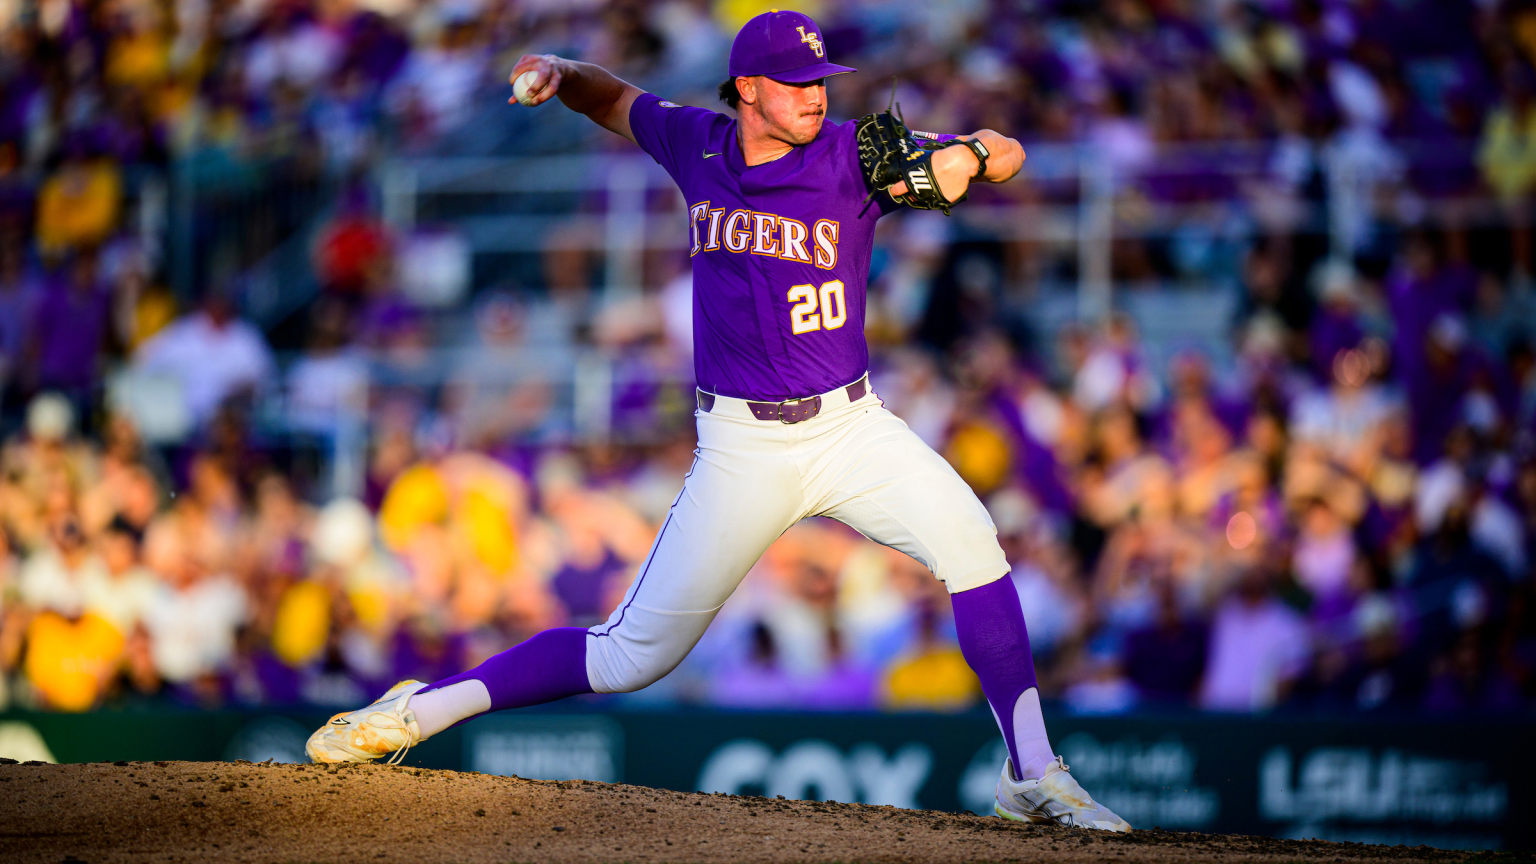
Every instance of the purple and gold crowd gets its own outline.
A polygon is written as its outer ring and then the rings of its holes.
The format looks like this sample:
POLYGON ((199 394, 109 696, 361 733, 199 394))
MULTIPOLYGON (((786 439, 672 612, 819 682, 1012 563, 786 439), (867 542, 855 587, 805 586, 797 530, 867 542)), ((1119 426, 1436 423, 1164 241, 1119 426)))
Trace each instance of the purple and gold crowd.
MULTIPOLYGON (((399 284, 433 246, 386 228, 364 176, 383 154, 451 152, 522 109, 505 107, 504 71, 525 50, 590 59, 678 100, 709 105, 734 28, 764 5, 742 0, 642 2, 268 0, 0 0, 0 689, 0 708, 78 711, 143 704, 356 706, 401 678, 442 679, 551 626, 601 622, 635 576, 693 457, 687 259, 648 253, 639 296, 603 304, 591 284, 595 259, 553 242, 529 283, 481 290, 454 310, 422 309, 399 284), (156 177, 175 195, 177 166, 212 156, 229 164, 277 164, 346 178, 346 191, 314 244, 311 267, 322 290, 293 327, 263 332, 224 284, 170 290, 156 177), (614 360, 608 436, 573 435, 554 368, 594 349, 614 360), (335 497, 312 464, 341 452, 293 440, 338 441, 355 420, 364 445, 355 494, 335 497)), ((1194 283, 1231 300, 1222 343, 1170 350, 1129 314, 1049 330, 1022 312, 1040 286, 1077 280, 1075 246, 918 213, 887 218, 877 239, 867 321, 876 393, 958 469, 987 504, 1012 567, 1045 699, 1070 711, 1191 710, 1435 715, 1531 713, 1536 700, 1536 209, 1536 6, 1522 2, 1338 0, 885 3, 829 0, 808 4, 834 59, 862 69, 830 88, 835 119, 885 106, 893 73, 906 117, 919 129, 1007 131, 1026 145, 1085 144, 1107 168, 1117 232, 1106 269, 1122 296, 1175 294, 1194 283)), ((650 689, 612 700, 765 709, 967 710, 985 703, 957 648, 945 590, 918 564, 831 521, 808 520, 770 548, 684 665, 650 689)), ((1044 213, 1077 203, 1082 186, 1027 168, 1018 181, 973 195, 982 210, 1044 213)), ((579 146, 604 153, 621 146, 594 136, 579 146)))

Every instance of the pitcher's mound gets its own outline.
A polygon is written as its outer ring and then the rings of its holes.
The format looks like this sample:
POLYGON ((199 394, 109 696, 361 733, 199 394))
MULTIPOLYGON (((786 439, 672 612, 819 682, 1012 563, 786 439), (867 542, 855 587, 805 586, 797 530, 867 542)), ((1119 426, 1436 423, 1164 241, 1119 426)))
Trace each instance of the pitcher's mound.
POLYGON ((870 806, 685 793, 578 781, 561 783, 377 765, 333 767, 237 763, 123 762, 72 765, 0 764, 0 860, 11 862, 140 862, 157 861, 288 862, 701 862, 1250 861, 1464 861, 1468 855, 1434 850, 1143 831, 1128 835, 1012 823, 1001 819, 870 806))

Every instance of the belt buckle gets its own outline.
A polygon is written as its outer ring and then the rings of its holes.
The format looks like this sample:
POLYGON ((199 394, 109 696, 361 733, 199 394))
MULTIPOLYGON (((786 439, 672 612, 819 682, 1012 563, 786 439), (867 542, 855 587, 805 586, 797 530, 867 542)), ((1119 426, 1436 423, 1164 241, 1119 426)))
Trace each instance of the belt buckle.
POLYGON ((778 403, 777 415, 780 422, 787 425, 795 424, 812 418, 819 413, 821 397, 818 395, 802 399, 778 403), (801 413, 802 406, 810 410, 801 413))

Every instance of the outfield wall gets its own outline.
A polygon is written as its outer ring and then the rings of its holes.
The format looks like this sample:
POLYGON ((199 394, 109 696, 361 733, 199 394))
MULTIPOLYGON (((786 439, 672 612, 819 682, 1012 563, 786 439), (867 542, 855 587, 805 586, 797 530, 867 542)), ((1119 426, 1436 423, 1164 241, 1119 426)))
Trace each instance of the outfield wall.
MULTIPOLYGON (((1533 723, 1445 723, 1275 719, 1181 715, 1175 717, 1049 718, 1054 743, 1085 787, 1139 827, 1461 848, 1536 848, 1533 723)), ((990 715, 838 714, 544 710, 486 717, 439 735, 411 752, 407 764, 553 779, 620 781, 676 789, 828 799, 987 813, 1004 752, 990 715)), ((269 759, 300 762, 304 739, 326 716, 311 713, 134 711, 77 715, 0 714, 0 756, 41 756, 40 743, 56 761, 269 759)))

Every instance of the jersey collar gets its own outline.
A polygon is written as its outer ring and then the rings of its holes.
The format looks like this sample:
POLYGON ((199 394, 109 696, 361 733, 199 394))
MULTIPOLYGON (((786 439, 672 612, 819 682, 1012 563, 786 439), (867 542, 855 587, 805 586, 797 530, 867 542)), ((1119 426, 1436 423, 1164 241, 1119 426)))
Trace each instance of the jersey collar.
POLYGON ((824 119, 822 128, 815 139, 807 145, 794 147, 791 151, 778 159, 755 166, 747 166, 738 135, 738 121, 732 119, 724 128, 724 139, 719 143, 726 154, 726 162, 732 172, 739 177, 743 175, 749 170, 755 169, 754 180, 763 180, 768 175, 800 165, 806 152, 824 139, 831 124, 829 120, 824 119))

